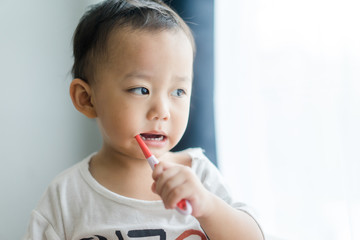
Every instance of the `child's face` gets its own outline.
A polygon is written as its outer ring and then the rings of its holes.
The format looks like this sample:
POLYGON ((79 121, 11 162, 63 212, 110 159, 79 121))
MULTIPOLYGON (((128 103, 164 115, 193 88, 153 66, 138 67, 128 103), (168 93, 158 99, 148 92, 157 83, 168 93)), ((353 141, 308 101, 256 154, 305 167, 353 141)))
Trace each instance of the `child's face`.
POLYGON ((190 98, 192 87, 193 51, 189 40, 182 31, 161 31, 157 32, 143 31, 131 31, 125 32, 120 30, 111 34, 108 45, 108 56, 103 63, 99 63, 95 75, 95 82, 92 86, 93 98, 93 104, 96 110, 98 123, 103 137, 106 150, 143 159, 140 149, 135 141, 134 136, 141 133, 145 137, 145 141, 153 153, 158 156, 174 147, 182 136, 186 128, 189 114, 190 98))

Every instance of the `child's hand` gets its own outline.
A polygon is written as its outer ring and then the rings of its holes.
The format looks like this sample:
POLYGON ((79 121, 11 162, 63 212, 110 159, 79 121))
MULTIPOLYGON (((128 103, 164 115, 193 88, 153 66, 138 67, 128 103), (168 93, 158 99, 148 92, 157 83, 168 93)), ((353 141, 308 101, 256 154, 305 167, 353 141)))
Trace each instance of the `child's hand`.
POLYGON ((199 180, 189 167, 173 163, 165 162, 160 162, 154 169, 152 177, 155 181, 152 186, 152 191, 160 195, 163 201, 165 208, 169 209, 173 209, 176 207, 177 203, 184 199, 189 201, 193 209, 192 215, 196 217, 200 217, 205 215, 211 205, 211 195, 203 186, 199 180))

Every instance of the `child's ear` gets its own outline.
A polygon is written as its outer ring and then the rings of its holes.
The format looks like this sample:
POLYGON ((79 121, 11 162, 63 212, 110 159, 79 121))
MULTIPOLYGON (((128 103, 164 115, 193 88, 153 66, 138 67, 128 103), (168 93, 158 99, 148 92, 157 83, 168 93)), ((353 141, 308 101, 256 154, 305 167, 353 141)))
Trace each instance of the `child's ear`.
POLYGON ((72 81, 72 82, 70 86, 70 94, 73 104, 78 111, 82 113, 89 118, 96 118, 97 116, 94 105, 93 104, 92 94, 90 85, 84 81, 78 78, 77 78, 72 81))

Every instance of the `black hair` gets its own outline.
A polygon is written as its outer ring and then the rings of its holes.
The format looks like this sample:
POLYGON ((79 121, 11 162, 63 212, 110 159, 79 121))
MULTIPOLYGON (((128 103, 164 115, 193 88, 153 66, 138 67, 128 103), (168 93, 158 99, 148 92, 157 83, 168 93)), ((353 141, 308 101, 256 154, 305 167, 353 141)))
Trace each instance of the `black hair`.
POLYGON ((74 33, 73 42, 73 47, 74 63, 72 69, 73 78, 79 78, 89 83, 92 77, 96 61, 102 54, 106 54, 107 41, 110 34, 116 28, 128 28, 132 30, 182 30, 187 36, 192 45, 195 56, 195 45, 193 36, 191 30, 178 14, 167 5, 160 0, 106 0, 91 7, 82 17, 74 33))

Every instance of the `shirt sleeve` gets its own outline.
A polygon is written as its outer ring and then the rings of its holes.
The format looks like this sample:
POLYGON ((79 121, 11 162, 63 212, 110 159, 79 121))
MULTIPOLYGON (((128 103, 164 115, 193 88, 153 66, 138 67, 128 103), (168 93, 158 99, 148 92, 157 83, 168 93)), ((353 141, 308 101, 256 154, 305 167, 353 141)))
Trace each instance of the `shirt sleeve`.
POLYGON ((203 185, 206 189, 222 199, 230 205, 236 208, 241 208, 247 206, 243 203, 234 200, 231 192, 224 179, 224 178, 218 169, 204 154, 202 149, 196 148, 197 149, 192 149, 189 152, 192 158, 192 168, 195 173, 199 178, 203 185))
POLYGON ((61 239, 56 233, 51 225, 46 219, 35 210, 34 210, 31 215, 30 222, 26 233, 23 239, 24 240, 40 240, 38 239, 45 240, 61 240, 61 239))

